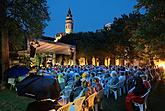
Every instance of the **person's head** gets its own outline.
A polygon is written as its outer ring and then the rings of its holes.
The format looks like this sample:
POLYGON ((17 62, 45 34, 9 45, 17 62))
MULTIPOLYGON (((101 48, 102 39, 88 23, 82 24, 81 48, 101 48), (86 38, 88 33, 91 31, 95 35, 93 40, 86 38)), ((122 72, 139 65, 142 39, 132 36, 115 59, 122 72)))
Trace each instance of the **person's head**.
POLYGON ((93 72, 89 75, 92 77, 96 76, 95 75, 95 73, 93 72))
POLYGON ((135 78, 135 85, 139 85, 143 84, 143 82, 142 78, 138 76, 138 77, 135 78))
POLYGON ((62 73, 58 75, 58 78, 63 78, 64 77, 62 73))
POLYGON ((146 75, 143 75, 141 76, 142 80, 147 80, 147 79, 146 75))
POLYGON ((82 75, 82 78, 87 78, 87 73, 85 71, 82 75))
POLYGON ((117 76, 117 72, 115 71, 113 71, 109 74, 111 74, 111 77, 113 77, 117 76))
POLYGON ((77 74, 75 77, 75 80, 79 80, 80 78, 79 74, 78 76, 77 74))
POLYGON ((88 87, 88 83, 85 79, 82 83, 82 84, 84 88, 88 87))
POLYGON ((122 76, 124 76, 125 72, 123 71, 121 71, 120 74, 122 76))
POLYGON ((94 83, 99 83, 100 79, 99 81, 99 78, 95 77, 97 78, 94 78, 93 82, 94 80, 94 83))

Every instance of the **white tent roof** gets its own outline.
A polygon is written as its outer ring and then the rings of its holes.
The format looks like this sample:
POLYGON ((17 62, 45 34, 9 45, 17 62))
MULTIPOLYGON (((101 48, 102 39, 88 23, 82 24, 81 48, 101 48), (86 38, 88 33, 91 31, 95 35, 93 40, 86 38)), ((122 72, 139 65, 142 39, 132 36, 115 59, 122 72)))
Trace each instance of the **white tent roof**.
POLYGON ((41 53, 52 53, 61 54, 70 55, 71 53, 71 47, 74 51, 75 50, 75 46, 67 44, 61 43, 50 42, 42 40, 38 40, 39 46, 40 47, 36 47, 36 52, 41 53))

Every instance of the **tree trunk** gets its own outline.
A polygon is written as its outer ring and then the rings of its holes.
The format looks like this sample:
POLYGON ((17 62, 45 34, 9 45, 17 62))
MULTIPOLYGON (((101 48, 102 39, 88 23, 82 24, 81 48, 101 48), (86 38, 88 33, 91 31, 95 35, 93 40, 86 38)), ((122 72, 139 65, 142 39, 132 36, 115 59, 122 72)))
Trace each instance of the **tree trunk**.
POLYGON ((107 59, 107 66, 109 66, 109 60, 108 62, 109 58, 105 58, 107 59))
POLYGON ((76 59, 76 64, 79 65, 80 65, 79 61, 80 60, 76 59))
POLYGON ((87 59, 88 65, 92 65, 92 58, 90 57, 88 58, 87 59))
POLYGON ((134 60, 132 59, 130 59, 130 64, 128 65, 133 65, 134 64, 134 60))
POLYGON ((27 44, 26 45, 27 48, 27 52, 30 56, 30 43, 32 39, 32 37, 27 33, 26 32, 25 36, 27 44))
POLYGON ((115 59, 115 57, 111 57, 110 60, 110 65, 115 65, 116 64, 115 59))
POLYGON ((5 75, 5 71, 9 68, 9 51, 8 36, 8 30, 1 30, 1 43, 2 41, 1 46, 1 57, 2 55, 1 60, 1 68, 2 70, 0 76, 0 83, 3 88, 5 84, 6 84, 7 80, 7 75, 5 75))
POLYGON ((104 60, 106 59, 102 58, 99 58, 99 65, 104 65, 104 60))
POLYGON ((153 59, 154 58, 150 58, 150 65, 154 67, 155 65, 153 59))
POLYGON ((61 65, 64 65, 64 61, 65 61, 64 55, 62 55, 62 58, 61 65))
POLYGON ((119 59, 119 65, 122 65, 123 67, 124 63, 124 59, 119 59))
POLYGON ((85 59, 85 65, 89 64, 87 63, 87 59, 85 57, 84 61, 85 59))
POLYGON ((1 46, 0 50, 1 54, 0 55, 1 55, 0 60, 0 64, 1 68, 0 69, 2 69, 0 73, 0 88, 5 88, 5 84, 7 80, 7 75, 4 74, 5 70, 8 69, 9 65, 9 52, 8 37, 8 30, 6 30, 7 28, 6 29, 6 24, 5 24, 7 20, 6 15, 6 1, 4 0, 0 0, 0 42, 1 42, 0 46, 1 46))
POLYGON ((94 60, 95 58, 95 66, 97 66, 97 58, 95 56, 94 60))

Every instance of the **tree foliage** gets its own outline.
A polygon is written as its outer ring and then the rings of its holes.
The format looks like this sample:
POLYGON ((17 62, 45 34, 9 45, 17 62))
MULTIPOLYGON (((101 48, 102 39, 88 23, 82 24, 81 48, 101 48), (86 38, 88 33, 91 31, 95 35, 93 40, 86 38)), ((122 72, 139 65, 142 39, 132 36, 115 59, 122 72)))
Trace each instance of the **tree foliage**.
POLYGON ((3 27, 10 29, 15 29, 15 31, 24 31, 28 32, 32 34, 40 34, 43 30, 43 29, 46 25, 46 24, 45 20, 49 20, 49 16, 47 4, 46 0, 4 0, 2 3, 2 7, 4 12, 2 17, 4 18, 2 22, 3 22, 3 27))
POLYGON ((20 49, 20 46, 24 45, 21 42, 24 39, 25 42, 25 35, 27 34, 31 36, 36 36, 38 37, 42 35, 43 34, 43 30, 47 24, 46 25, 46 20, 49 20, 49 15, 48 11, 47 2, 46 0, 3 0, 5 1, 1 1, 1 18, 2 18, 0 22, 1 24, 1 31, 6 30, 4 31, 8 31, 8 34, 10 46, 14 46, 16 51, 16 49, 20 49), (18 43, 18 39, 23 39, 19 41, 18 43))
POLYGON ((1 50, 2 54, 1 63, 2 72, 0 76, 0 82, 3 82, 5 77, 4 74, 4 70, 6 70, 9 66, 9 48, 12 50, 17 50, 22 48, 20 47, 25 45, 26 44, 22 41, 26 41, 25 38, 33 36, 37 36, 37 37, 41 36, 45 27, 47 23, 46 21, 49 20, 49 15, 48 11, 47 2, 46 0, 0 0, 0 24, 1 44, 1 50))
POLYGON ((136 6, 135 4, 136 11, 145 10, 145 13, 143 17, 141 17, 141 21, 140 21, 137 29, 135 33, 134 32, 134 36, 133 40, 137 42, 136 47, 136 48, 143 57, 145 57, 144 55, 146 55, 146 57, 152 58, 159 58, 161 59, 165 57, 165 27, 164 29, 165 23, 165 1, 163 0, 137 0, 138 2, 136 6))

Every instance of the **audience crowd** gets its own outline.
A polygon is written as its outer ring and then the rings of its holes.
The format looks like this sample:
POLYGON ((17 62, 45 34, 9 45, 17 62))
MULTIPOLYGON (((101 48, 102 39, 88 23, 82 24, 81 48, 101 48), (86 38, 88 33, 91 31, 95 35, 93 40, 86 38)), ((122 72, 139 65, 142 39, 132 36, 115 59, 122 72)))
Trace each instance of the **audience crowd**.
MULTIPOLYGON (((98 66, 88 65, 80 66, 76 65, 74 66, 57 66, 45 68, 36 68, 37 70, 36 74, 39 75, 47 75, 54 76, 55 79, 57 79, 60 85, 61 91, 61 95, 65 95, 66 99, 65 105, 69 102, 73 101, 77 98, 84 96, 87 98, 92 94, 99 91, 103 90, 105 96, 108 97, 113 91, 117 91, 120 90, 120 96, 122 92, 123 93, 127 94, 125 101, 126 105, 126 110, 128 111, 132 111, 132 106, 133 102, 144 103, 144 99, 140 97, 146 93, 146 92, 152 88, 152 82, 156 81, 161 79, 163 72, 162 68, 149 66, 140 67, 134 66, 98 66)), ((98 98, 96 96, 95 101, 96 103, 100 103, 101 101, 97 102, 98 98)), ((87 108, 87 104, 85 101, 83 105, 83 106, 87 108)))

